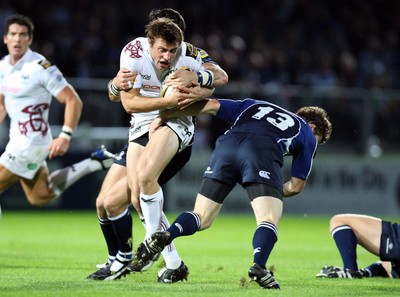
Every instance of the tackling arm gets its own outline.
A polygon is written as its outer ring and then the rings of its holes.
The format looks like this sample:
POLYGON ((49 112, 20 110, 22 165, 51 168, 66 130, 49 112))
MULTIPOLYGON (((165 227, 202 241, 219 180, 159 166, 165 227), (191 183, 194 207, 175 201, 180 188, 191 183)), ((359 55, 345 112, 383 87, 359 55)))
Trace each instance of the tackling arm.
POLYGON ((301 179, 294 177, 290 177, 292 178, 283 185, 284 197, 290 197, 298 194, 302 191, 305 186, 306 182, 306 180, 301 179))

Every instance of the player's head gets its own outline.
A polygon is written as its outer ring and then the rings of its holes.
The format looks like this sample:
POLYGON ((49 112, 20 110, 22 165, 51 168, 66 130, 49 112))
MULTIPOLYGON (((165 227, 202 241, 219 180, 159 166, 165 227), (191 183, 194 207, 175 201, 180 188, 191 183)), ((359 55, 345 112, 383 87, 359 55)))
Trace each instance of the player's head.
POLYGON ((10 30, 10 26, 14 24, 18 24, 17 25, 26 27, 29 39, 32 39, 33 37, 34 26, 32 21, 27 17, 23 15, 17 14, 13 15, 11 15, 6 21, 6 25, 4 33, 4 35, 7 35, 8 34, 10 30))
POLYGON ((163 8, 161 9, 154 9, 150 12, 148 17, 150 22, 156 19, 161 18, 168 18, 172 20, 175 24, 177 24, 182 31, 184 33, 186 29, 186 24, 184 19, 182 15, 177 11, 171 8, 163 8))
POLYGON ((171 19, 167 18, 159 18, 155 20, 148 23, 145 28, 145 32, 150 41, 150 44, 154 44, 155 40, 159 38, 163 39, 167 44, 180 44, 183 40, 183 32, 171 19))
POLYGON ((177 54, 179 48, 183 40, 183 35, 182 31, 171 19, 167 18, 159 18, 147 24, 145 30, 147 38, 148 37, 150 48, 150 54, 156 67, 160 70, 166 70, 171 64, 175 58, 177 54))
POLYGON ((323 108, 315 106, 306 106, 308 107, 303 107, 298 110, 296 114, 302 117, 309 123, 313 130, 314 135, 317 137, 319 144, 324 144, 330 139, 332 131, 332 125, 326 112, 323 108))

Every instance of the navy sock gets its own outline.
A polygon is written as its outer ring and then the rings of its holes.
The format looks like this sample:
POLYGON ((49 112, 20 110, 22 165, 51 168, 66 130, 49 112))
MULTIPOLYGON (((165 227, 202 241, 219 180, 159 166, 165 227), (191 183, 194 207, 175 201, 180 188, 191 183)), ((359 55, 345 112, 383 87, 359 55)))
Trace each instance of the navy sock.
POLYGON ((109 258, 110 257, 115 257, 118 251, 118 239, 115 234, 111 221, 108 218, 104 219, 98 218, 100 225, 101 230, 105 239, 107 245, 109 258))
POLYGON ((128 253, 132 252, 132 219, 131 214, 127 208, 123 213, 118 216, 109 218, 112 223, 113 228, 116 236, 117 236, 118 240, 118 247, 119 251, 124 253, 128 253))
POLYGON ((199 228, 200 226, 200 219, 198 215, 196 213, 192 212, 184 212, 179 215, 167 230, 170 234, 170 237, 166 244, 167 245, 171 243, 175 238, 182 236, 186 236, 194 234, 199 228))
POLYGON ((257 227, 253 237, 253 250, 254 256, 253 261, 265 269, 266 267, 266 263, 271 252, 277 240, 277 234, 278 232, 276 227, 274 224, 266 222, 261 222, 257 227))
POLYGON ((382 265, 381 263, 377 262, 374 263, 363 269, 369 274, 366 276, 371 277, 389 277, 386 271, 382 265))
POLYGON ((344 268, 346 269, 350 269, 354 271, 358 270, 357 257, 356 248, 357 250, 357 239, 353 231, 350 226, 345 225, 336 228, 331 232, 332 236, 335 241, 343 262, 344 268))

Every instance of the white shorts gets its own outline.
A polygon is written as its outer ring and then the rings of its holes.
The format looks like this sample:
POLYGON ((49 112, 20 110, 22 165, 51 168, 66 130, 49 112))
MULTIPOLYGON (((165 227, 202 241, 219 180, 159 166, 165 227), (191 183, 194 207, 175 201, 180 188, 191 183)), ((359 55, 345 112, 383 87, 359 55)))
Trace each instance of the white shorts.
POLYGON ((168 120, 165 124, 173 130, 176 134, 180 140, 180 144, 178 152, 180 152, 190 145, 192 145, 194 138, 194 128, 193 117, 191 116, 186 116, 188 117, 184 117, 173 119, 168 120))
POLYGON ((48 147, 49 145, 28 145, 23 146, 19 145, 12 145, 10 142, 6 147, 5 151, 0 157, 0 162, 3 166, 16 175, 28 179, 33 179, 40 167, 46 166, 46 159, 49 153, 48 147))
MULTIPOLYGON (((184 149, 189 146, 193 143, 194 135, 194 120, 192 116, 183 117, 174 119, 168 120, 165 124, 173 130, 180 140, 180 144, 178 152, 180 152, 184 149)), ((139 122, 140 121, 136 121, 130 128, 129 133, 129 142, 133 141, 143 135, 149 131, 149 127, 154 118, 153 119, 139 122)))

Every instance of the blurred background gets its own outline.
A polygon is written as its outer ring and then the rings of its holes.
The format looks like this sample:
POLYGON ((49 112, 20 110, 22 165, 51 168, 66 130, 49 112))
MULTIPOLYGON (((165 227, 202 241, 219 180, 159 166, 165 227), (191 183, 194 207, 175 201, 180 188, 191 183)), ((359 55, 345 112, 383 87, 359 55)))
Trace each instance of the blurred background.
MULTIPOLYGON (((84 103, 84 110, 80 125, 74 136, 69 155, 48 165, 55 168, 69 164, 85 157, 97 146, 105 144, 110 151, 117 151, 126 143, 129 117, 119 104, 108 102, 106 84, 118 71, 120 50, 131 40, 143 35, 148 13, 155 8, 171 7, 179 11, 186 20, 185 40, 206 50, 230 76, 229 84, 215 90, 215 97, 241 99, 248 97, 274 102, 294 111, 303 105, 318 105, 328 110, 333 124, 332 140, 326 145, 320 147, 308 185, 299 197, 286 200, 286 211, 291 213, 312 214, 329 214, 339 212, 367 212, 371 214, 398 215, 400 204, 400 91, 400 19, 400 2, 395 0, 350 0, 344 1, 322 0, 287 0, 249 1, 205 0, 196 2, 172 0, 168 1, 72 0, 49 1, 31 0, 0 0, 0 20, 4 21, 8 15, 15 13, 25 14, 33 20, 35 27, 32 49, 46 56, 52 63, 57 65, 79 93, 84 103)), ((227 125, 208 116, 201 116, 198 120, 194 149, 195 156, 181 173, 166 186, 167 210, 177 210, 191 208, 204 169, 216 138, 227 129, 227 125)), ((105 172, 84 178, 48 208, 83 208, 94 209, 94 202, 105 172)), ((226 211, 249 211, 248 201, 244 192, 237 188, 226 202, 226 211)), ((18 208, 29 207, 20 191, 17 186, 5 193, 2 204, 18 208)), ((63 107, 53 102, 50 121, 54 125, 53 134, 58 135, 63 118, 63 107)), ((4 148, 8 138, 8 126, 6 121, 0 125, 0 149, 4 148)), ((0 57, 8 53, 3 43, 0 49, 0 57)), ((286 175, 291 161, 287 157, 285 168, 286 175)))

